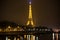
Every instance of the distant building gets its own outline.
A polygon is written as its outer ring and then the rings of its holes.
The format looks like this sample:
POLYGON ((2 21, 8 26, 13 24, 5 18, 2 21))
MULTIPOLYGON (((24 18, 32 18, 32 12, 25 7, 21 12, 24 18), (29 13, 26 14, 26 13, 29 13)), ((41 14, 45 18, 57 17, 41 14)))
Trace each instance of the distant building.
POLYGON ((22 26, 18 25, 15 23, 13 24, 9 22, 2 22, 4 23, 0 22, 2 23, 0 26, 0 40, 33 40, 31 39, 36 40, 45 40, 43 39, 48 40, 52 40, 52 29, 45 27, 40 27, 42 26, 36 27, 26 26, 22 26), (6 25, 4 27, 1 26, 6 25), (7 23, 8 24, 6 24, 6 23, 7 23), (15 25, 14 26, 14 24, 15 24, 15 25), (11 25, 12 25, 12 26, 11 27, 11 25), (17 26, 16 27, 16 25, 17 25, 17 26))

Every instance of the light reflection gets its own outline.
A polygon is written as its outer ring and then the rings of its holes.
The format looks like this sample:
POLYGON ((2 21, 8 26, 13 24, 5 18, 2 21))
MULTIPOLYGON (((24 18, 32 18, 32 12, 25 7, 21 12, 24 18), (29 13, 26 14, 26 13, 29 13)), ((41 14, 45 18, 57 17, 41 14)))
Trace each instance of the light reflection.
POLYGON ((6 36, 6 40, 11 40, 11 39, 6 36))
POLYGON ((54 34, 55 36, 54 32, 53 34, 53 40, 56 40, 54 38, 55 38, 54 34))
POLYGON ((31 40, 35 40, 35 36, 33 35, 31 35, 31 40))
POLYGON ((27 40, 30 40, 30 35, 27 35, 27 40))
POLYGON ((24 38, 26 38, 26 35, 24 35, 24 38))
POLYGON ((22 36, 19 38, 22 40, 24 40, 22 36))
POLYGON ((36 40, 38 40, 38 37, 36 37, 36 40))
POLYGON ((6 40, 8 40, 8 37, 6 37, 6 40))
POLYGON ((56 40, 58 40, 58 33, 56 33, 56 40))
POLYGON ((35 40, 35 36, 33 36, 33 40, 35 40))
POLYGON ((14 40, 16 40, 16 37, 14 37, 14 40))
POLYGON ((7 39, 10 40, 10 39, 11 38, 7 39))
POLYGON ((17 40, 21 39, 19 38, 17 38, 17 40))

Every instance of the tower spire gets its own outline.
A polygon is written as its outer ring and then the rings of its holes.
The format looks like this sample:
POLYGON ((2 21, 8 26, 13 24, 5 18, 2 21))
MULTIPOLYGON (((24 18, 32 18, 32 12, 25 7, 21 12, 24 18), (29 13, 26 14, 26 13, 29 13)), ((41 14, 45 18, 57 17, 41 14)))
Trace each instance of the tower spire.
POLYGON ((31 0, 29 0, 29 14, 27 24, 28 25, 34 26, 32 15, 32 11, 31 0))

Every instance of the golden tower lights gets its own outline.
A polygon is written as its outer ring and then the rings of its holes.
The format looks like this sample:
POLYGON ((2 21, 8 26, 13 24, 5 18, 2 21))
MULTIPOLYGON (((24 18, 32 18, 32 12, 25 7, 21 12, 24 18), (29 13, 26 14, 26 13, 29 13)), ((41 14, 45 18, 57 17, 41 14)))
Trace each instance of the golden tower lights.
POLYGON ((29 0, 29 14, 27 24, 28 25, 34 26, 32 15, 32 11, 31 0, 29 0))

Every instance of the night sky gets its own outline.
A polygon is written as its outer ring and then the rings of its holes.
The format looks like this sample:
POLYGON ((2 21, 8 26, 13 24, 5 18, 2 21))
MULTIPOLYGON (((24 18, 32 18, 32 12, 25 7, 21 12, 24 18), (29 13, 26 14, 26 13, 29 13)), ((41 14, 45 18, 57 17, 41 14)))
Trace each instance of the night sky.
MULTIPOLYGON (((42 26, 46 26, 50 28, 60 28, 60 21, 59 8, 59 1, 57 0, 32 0, 32 9, 33 13, 32 11, 33 15, 33 20, 35 25, 40 26, 38 25, 42 26)), ((12 21, 16 23, 19 24, 23 25, 21 24, 25 25, 26 25, 26 24, 28 20, 28 0, 1 0, 0 3, 0 21, 5 21, 3 20, 12 21)))

